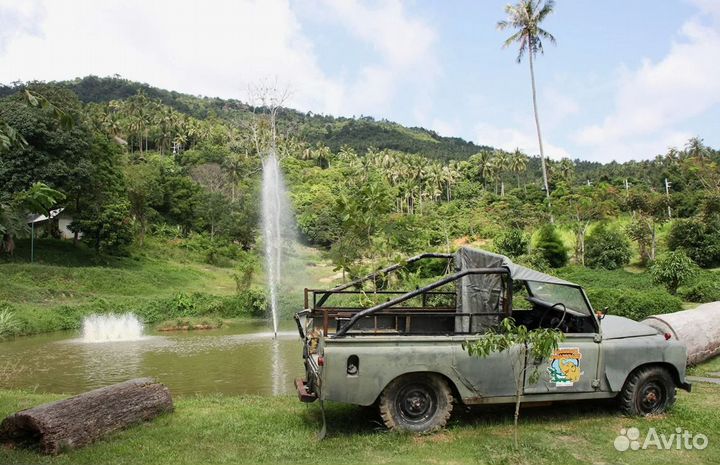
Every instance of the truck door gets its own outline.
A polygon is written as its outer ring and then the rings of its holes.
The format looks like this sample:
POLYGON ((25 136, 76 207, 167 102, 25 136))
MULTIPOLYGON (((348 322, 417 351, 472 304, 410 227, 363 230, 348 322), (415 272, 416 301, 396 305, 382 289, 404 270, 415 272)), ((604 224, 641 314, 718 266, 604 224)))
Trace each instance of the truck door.
MULTIPOLYGON (((492 353, 485 357, 470 356, 459 342, 455 347, 454 354, 454 364, 453 368, 459 378, 467 388, 475 393, 477 397, 515 396, 515 379, 512 367, 513 362, 517 360, 519 347, 508 351, 492 353)), ((467 337, 468 342, 484 337, 481 334, 467 337)))
POLYGON ((594 333, 567 333, 564 340, 549 358, 541 361, 533 360, 531 355, 528 356, 524 390, 524 394, 540 394, 570 392, 592 392, 597 390, 600 349, 600 338, 594 333), (531 375, 537 368, 539 377, 536 383, 531 383, 531 375))

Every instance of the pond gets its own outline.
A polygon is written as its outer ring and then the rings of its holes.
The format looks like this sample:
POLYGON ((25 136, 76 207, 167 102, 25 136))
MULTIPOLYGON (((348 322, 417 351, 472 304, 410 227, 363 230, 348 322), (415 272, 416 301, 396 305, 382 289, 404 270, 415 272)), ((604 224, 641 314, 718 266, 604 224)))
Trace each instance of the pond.
POLYGON ((302 356, 302 344, 292 322, 287 322, 274 340, 266 321, 249 321, 218 329, 158 333, 149 330, 140 340, 119 342, 83 343, 79 332, 62 332, 23 337, 0 343, 0 367, 13 365, 18 369, 11 378, 0 382, 0 388, 15 388, 34 389, 38 392, 74 394, 133 378, 150 376, 167 385, 174 395, 207 394, 211 393, 277 395, 294 392, 293 379, 303 375, 302 356))

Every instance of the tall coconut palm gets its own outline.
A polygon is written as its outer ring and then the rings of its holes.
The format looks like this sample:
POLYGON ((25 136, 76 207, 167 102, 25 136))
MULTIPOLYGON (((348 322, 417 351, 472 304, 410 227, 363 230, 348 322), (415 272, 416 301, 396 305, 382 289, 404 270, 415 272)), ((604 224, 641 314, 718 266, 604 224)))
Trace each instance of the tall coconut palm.
POLYGON ((504 178, 505 173, 507 172, 510 166, 510 159, 507 153, 498 150, 494 158, 494 162, 496 167, 497 172, 497 176, 500 183, 500 195, 503 196, 505 191, 504 178))
POLYGON ((516 149, 511 158, 510 165, 510 170, 516 174, 517 180, 518 188, 519 190, 521 186, 520 181, 520 175, 527 170, 528 158, 518 149, 516 149))
POLYGON ((527 53, 530 69, 533 105, 543 173, 543 179, 546 197, 550 199, 546 162, 543 149, 541 130, 539 120, 537 102, 533 60, 538 52, 543 53, 542 39, 548 39, 552 44, 556 43, 554 36, 540 27, 540 23, 554 10, 555 0, 520 0, 516 5, 506 5, 505 11, 507 15, 507 19, 498 22, 497 26, 499 30, 512 29, 516 31, 504 41, 503 47, 508 47, 515 43, 519 44, 519 50, 516 62, 520 63, 525 53, 527 53))
POLYGON ((479 175, 482 181, 484 190, 486 187, 486 179, 488 176, 489 166, 491 163, 493 157, 491 152, 487 151, 481 151, 471 157, 470 161, 477 165, 479 175))
POLYGON ((446 200, 450 201, 452 197, 451 192, 452 187, 455 183, 461 176, 459 165, 457 161, 451 160, 448 165, 444 165, 442 169, 443 173, 443 180, 445 184, 446 196, 446 200))

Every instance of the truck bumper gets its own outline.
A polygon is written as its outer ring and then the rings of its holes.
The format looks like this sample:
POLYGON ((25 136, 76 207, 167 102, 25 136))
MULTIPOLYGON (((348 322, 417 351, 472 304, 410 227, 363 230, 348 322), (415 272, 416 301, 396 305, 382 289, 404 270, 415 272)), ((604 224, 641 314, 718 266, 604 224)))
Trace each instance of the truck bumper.
POLYGON ((308 391, 306 383, 302 378, 295 378, 295 384, 299 399, 302 402, 309 403, 314 402, 317 398, 316 394, 308 391))

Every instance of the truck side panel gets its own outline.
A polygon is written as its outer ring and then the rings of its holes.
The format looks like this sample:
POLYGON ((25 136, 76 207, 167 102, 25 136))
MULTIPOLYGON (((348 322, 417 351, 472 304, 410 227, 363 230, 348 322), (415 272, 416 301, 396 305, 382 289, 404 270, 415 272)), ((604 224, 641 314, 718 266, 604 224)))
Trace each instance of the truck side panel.
POLYGON ((447 377, 458 391, 461 397, 472 397, 471 393, 459 380, 453 368, 454 349, 460 349, 461 342, 435 337, 431 340, 423 341, 387 340, 381 341, 377 338, 325 340, 323 346, 324 365, 322 369, 320 395, 322 399, 368 406, 373 404, 387 384, 397 377, 411 372, 435 372, 447 377), (357 375, 348 374, 347 365, 351 356, 356 356, 359 363, 357 375))
POLYGON ((686 350, 683 345, 675 341, 665 341, 661 335, 644 337, 611 339, 602 341, 603 346, 605 365, 605 380, 610 390, 616 392, 621 390, 628 375, 639 366, 655 363, 671 364, 677 370, 678 380, 681 384, 685 382, 686 350))

